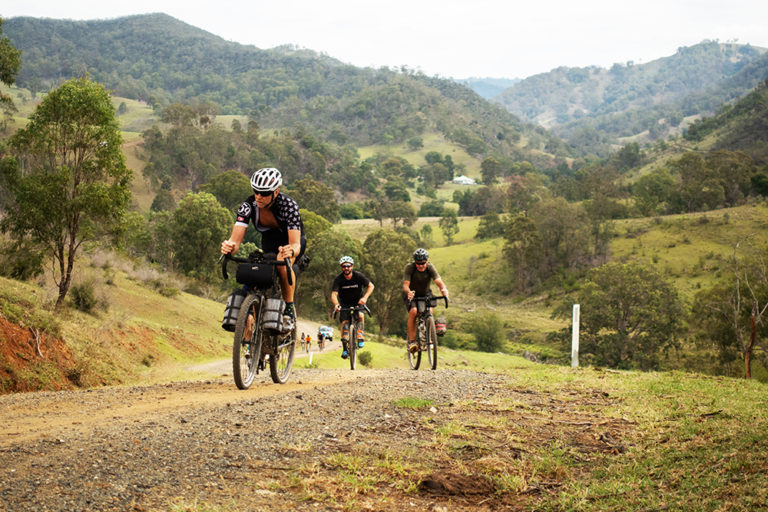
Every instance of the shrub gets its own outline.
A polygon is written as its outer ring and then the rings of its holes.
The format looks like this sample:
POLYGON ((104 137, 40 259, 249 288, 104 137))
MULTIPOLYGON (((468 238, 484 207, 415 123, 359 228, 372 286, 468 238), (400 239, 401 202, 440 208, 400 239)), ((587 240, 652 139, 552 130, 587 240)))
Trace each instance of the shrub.
POLYGON ((363 366, 370 367, 373 357, 372 353, 369 351, 364 351, 358 354, 358 360, 363 366))
POLYGON ((98 303, 95 294, 93 281, 86 281, 79 284, 73 285, 70 292, 72 301, 76 309, 91 314, 98 303))
POLYGON ((493 313, 487 313, 474 317, 471 323, 471 331, 475 339, 477 345, 477 349, 484 352, 496 352, 501 349, 505 338, 503 323, 499 316, 493 313))

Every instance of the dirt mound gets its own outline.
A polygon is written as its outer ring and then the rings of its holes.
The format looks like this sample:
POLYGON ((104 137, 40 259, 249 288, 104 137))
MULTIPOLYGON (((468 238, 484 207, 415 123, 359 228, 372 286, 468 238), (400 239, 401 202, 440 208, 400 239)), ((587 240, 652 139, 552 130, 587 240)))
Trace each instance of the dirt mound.
POLYGON ((430 475, 423 479, 420 484, 420 489, 425 492, 436 495, 451 496, 488 495, 495 492, 495 487, 491 481, 484 477, 479 475, 462 475, 449 472, 438 472, 430 475))
POLYGON ((21 327, 0 317, 0 393, 26 391, 71 389, 78 379, 78 374, 72 353, 62 340, 33 329, 21 327))

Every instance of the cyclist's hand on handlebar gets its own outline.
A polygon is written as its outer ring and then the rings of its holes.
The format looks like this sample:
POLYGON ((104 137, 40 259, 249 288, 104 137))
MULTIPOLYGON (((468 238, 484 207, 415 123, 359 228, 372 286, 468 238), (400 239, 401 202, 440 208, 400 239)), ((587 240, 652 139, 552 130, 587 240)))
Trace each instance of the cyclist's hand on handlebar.
POLYGON ((230 240, 226 240, 222 242, 221 247, 221 253, 224 254, 229 254, 233 253, 236 243, 230 240))
POLYGON ((341 310, 341 306, 340 304, 336 304, 334 308, 334 311, 339 311, 341 310))
POLYGON ((292 259, 294 255, 294 250, 291 245, 285 245, 279 247, 277 257, 278 260, 292 259))
POLYGON ((412 300, 413 299, 415 295, 415 291, 414 290, 410 290, 407 295, 408 300, 412 300))
POLYGON ((366 305, 366 299, 364 298, 360 298, 358 304, 364 306, 366 305))

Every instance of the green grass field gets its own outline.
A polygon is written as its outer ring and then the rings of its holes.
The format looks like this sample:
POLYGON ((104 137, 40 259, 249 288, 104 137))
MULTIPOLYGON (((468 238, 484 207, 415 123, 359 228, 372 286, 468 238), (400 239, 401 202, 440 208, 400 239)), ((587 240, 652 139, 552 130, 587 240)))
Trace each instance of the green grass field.
POLYGON ((367 146, 358 148, 358 152, 362 161, 379 153, 387 155, 398 156, 403 158, 416 167, 425 165, 425 155, 430 152, 435 151, 443 155, 450 155, 455 164, 463 164, 466 169, 465 175, 476 179, 480 178, 480 166, 481 160, 468 154, 464 149, 448 141, 440 133, 429 133, 423 135, 423 148, 416 150, 412 150, 405 144, 367 146))

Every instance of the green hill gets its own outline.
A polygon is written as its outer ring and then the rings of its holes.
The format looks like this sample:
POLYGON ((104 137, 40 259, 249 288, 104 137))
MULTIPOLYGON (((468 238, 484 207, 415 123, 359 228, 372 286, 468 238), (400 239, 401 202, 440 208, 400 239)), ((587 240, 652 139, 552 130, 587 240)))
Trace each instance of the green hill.
POLYGON ((221 114, 250 116, 264 128, 282 128, 302 124, 329 141, 359 145, 399 143, 435 131, 477 155, 496 153, 533 161, 542 166, 551 166, 552 155, 568 156, 566 146, 543 130, 527 124, 458 83, 406 70, 358 68, 309 50, 281 47, 266 50, 230 42, 160 13, 107 20, 76 21, 12 17, 4 22, 3 33, 22 54, 22 65, 16 84, 35 92, 45 92, 65 79, 86 73, 119 96, 143 101, 160 108, 174 102, 196 103, 205 102, 218 104, 221 114))
POLYGON ((686 134, 685 138, 694 143, 701 143, 709 149, 715 150, 719 149, 738 150, 748 154, 760 165, 764 166, 768 165, 768 78, 748 94, 732 105, 726 105, 714 116, 698 120, 691 125, 686 134))
POLYGON ((609 69, 595 67, 579 68, 563 67, 525 79, 506 90, 494 99, 516 115, 549 129, 584 151, 605 155, 619 139, 642 135, 643 141, 654 140, 679 133, 686 117, 713 113, 723 104, 745 94, 768 76, 768 57, 764 48, 706 41, 690 47, 681 47, 674 55, 642 64, 630 63, 616 64, 609 69))

